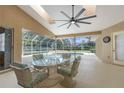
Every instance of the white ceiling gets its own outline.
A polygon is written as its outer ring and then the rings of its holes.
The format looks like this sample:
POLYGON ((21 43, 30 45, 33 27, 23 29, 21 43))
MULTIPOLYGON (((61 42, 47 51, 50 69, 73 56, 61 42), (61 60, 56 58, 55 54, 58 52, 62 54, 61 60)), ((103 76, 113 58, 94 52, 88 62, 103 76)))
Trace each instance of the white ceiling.
MULTIPOLYGON (((85 21, 91 22, 93 23, 89 25, 87 24, 79 24, 80 26, 80 28, 78 28, 74 25, 72 25, 68 30, 67 27, 69 25, 66 25, 62 27, 59 28, 57 27, 65 22, 56 22, 56 24, 50 24, 46 21, 28 5, 26 6, 18 6, 28 14, 31 16, 41 24, 56 35, 70 34, 79 33, 87 32, 98 31, 102 30, 113 25, 118 23, 122 21, 124 21, 124 6, 114 5, 108 5, 110 6, 106 5, 100 5, 96 6, 96 13, 97 17, 96 18, 88 19, 85 21)), ((54 19, 58 19, 62 20, 67 18, 59 12, 61 11, 64 11, 65 12, 69 15, 72 16, 70 15, 71 13, 71 6, 65 5, 46 5, 42 6, 49 15, 54 19)), ((75 14, 80 11, 83 6, 75 6, 75 14)), ((80 16, 82 17, 85 15, 80 16)))

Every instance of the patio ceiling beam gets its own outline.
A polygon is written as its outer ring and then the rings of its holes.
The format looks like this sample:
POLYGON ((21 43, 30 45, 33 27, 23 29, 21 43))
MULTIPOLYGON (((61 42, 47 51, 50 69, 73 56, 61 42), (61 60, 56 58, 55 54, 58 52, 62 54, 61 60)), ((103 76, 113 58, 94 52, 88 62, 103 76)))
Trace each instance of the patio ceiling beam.
POLYGON ((72 34, 60 35, 55 36, 58 38, 71 37, 83 36, 92 35, 99 35, 103 32, 99 31, 94 31, 96 32, 86 32, 82 33, 72 34))

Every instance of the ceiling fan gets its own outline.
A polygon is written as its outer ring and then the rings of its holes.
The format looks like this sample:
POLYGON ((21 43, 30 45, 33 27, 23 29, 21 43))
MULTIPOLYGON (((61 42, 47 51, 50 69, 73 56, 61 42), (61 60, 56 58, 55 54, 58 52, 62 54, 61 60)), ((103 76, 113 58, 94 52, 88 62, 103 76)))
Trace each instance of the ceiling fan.
POLYGON ((81 14, 87 9, 83 8, 77 13, 77 15, 74 14, 74 5, 72 5, 72 17, 68 16, 64 11, 60 11, 60 14, 61 12, 64 16, 68 18, 68 20, 53 20, 56 21, 63 21, 67 22, 57 27, 60 27, 68 24, 67 29, 69 29, 72 24, 76 25, 77 27, 81 27, 77 24, 79 23, 86 24, 91 24, 91 22, 87 22, 82 20, 93 18, 97 16, 95 15, 89 16, 81 18, 78 18, 82 15, 81 14))

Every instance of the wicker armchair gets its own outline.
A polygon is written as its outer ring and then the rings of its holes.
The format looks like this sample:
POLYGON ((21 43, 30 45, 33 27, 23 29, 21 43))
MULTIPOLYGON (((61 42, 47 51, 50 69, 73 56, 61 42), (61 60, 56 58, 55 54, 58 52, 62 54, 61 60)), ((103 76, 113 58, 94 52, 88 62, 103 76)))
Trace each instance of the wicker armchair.
POLYGON ((16 75, 19 86, 20 84, 22 87, 26 87, 29 88, 34 87, 48 77, 48 74, 46 73, 41 72, 37 71, 35 71, 31 72, 27 65, 23 64, 13 63, 15 64, 10 65, 10 67, 12 67, 16 75))
POLYGON ((33 56, 33 62, 32 63, 35 69, 39 69, 40 70, 45 68, 43 67, 36 65, 37 63, 42 64, 43 64, 43 60, 44 58, 43 54, 36 54, 34 55, 33 56))
POLYGON ((71 54, 67 53, 63 53, 62 55, 64 62, 63 66, 69 66, 70 64, 71 54))
POLYGON ((81 58, 79 57, 81 56, 77 57, 74 61, 72 66, 63 67, 59 67, 57 71, 58 73, 64 76, 64 80, 61 84, 62 86, 69 87, 74 87, 76 83, 74 79, 76 78, 73 78, 77 75, 78 71, 78 69, 80 62, 81 58))

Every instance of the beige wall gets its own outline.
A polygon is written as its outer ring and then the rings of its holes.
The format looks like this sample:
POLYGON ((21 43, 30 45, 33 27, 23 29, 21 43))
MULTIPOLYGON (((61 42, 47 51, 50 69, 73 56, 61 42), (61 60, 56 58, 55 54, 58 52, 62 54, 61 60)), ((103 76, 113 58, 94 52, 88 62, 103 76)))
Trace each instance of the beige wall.
POLYGON ((102 36, 101 35, 97 35, 97 38, 95 42, 96 42, 96 54, 101 60, 102 58, 102 54, 101 56, 102 52, 102 49, 101 51, 102 47, 102 36))
POLYGON ((99 40, 95 42, 99 44, 98 45, 99 49, 98 47, 96 51, 98 51, 98 50, 102 52, 100 53, 101 52, 97 52, 97 54, 98 58, 100 54, 101 55, 100 58, 104 61, 102 62, 109 63, 113 63, 114 62, 113 59, 113 52, 112 54, 113 46, 113 33, 116 32, 120 31, 124 31, 124 22, 120 22, 122 23, 119 23, 108 28, 103 30, 101 36, 100 38, 99 36, 99 40), (110 36, 111 38, 111 42, 107 43, 103 43, 103 39, 102 41, 103 37, 105 37, 106 36, 110 36), (101 38, 101 42, 102 42, 100 46, 99 41, 101 38), (100 47, 101 45, 101 49, 100 47))
POLYGON ((22 36, 21 37, 22 32, 22 28, 25 28, 40 34, 42 35, 46 35, 52 37, 50 36, 54 36, 54 34, 50 32, 44 27, 31 17, 24 12, 19 8, 16 6, 0 6, 0 26, 9 27, 14 28, 14 61, 19 62, 21 61, 22 47, 22 40, 21 42, 22 36))

